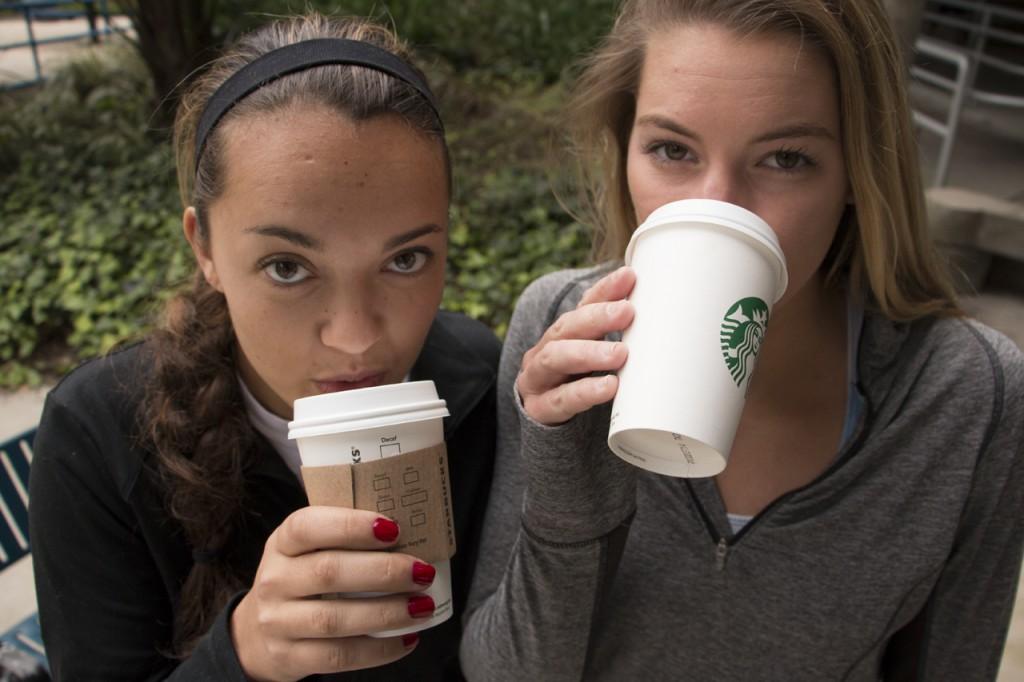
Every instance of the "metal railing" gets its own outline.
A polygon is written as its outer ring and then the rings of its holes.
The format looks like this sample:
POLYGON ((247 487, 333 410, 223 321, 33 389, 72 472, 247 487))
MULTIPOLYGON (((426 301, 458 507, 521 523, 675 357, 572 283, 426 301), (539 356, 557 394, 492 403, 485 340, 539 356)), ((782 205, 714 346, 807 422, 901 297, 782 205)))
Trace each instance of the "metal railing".
POLYGON ((982 65, 1022 79, 1024 85, 1024 59, 1018 64, 985 52, 993 39, 1017 48, 1024 54, 1024 11, 1013 9, 1003 6, 990 4, 984 0, 973 2, 965 0, 931 0, 926 7, 923 20, 935 25, 964 31, 967 35, 967 46, 960 48, 966 51, 970 59, 970 66, 966 87, 967 96, 976 101, 1005 106, 1024 107, 1024 87, 1021 94, 1012 94, 980 89, 976 87, 977 74, 982 65), (937 10, 943 8, 961 10, 967 13, 967 18, 946 15, 937 10), (1015 26, 1014 31, 993 24, 993 20, 1015 26))
POLYGON ((914 45, 917 53, 952 68, 954 77, 921 64, 912 65, 910 71, 914 79, 949 93, 949 104, 945 119, 941 120, 917 110, 913 112, 916 125, 940 136, 942 140, 932 184, 940 186, 946 183, 960 119, 964 107, 976 102, 1002 106, 1024 108, 1024 58, 1019 64, 986 52, 995 40, 1024 56, 1024 12, 1003 6, 989 4, 984 0, 929 0, 923 16, 925 26, 963 31, 966 44, 952 43, 933 36, 920 36, 914 45), (1021 77, 1020 94, 980 89, 976 83, 981 66, 996 70, 1012 77, 1021 77), (941 10, 961 11, 959 16, 945 14, 941 10))
POLYGON ((0 90, 8 90, 21 88, 37 84, 44 79, 38 48, 42 45, 90 38, 94 42, 98 42, 100 37, 118 31, 111 23, 107 0, 79 0, 75 2, 52 0, 22 0, 18 2, 0 2, 0 10, 21 12, 24 18, 28 36, 28 40, 12 43, 0 44, 0 51, 28 48, 31 52, 35 75, 34 78, 17 82, 0 84, 0 90), (89 31, 65 34, 44 38, 37 38, 33 29, 33 22, 82 17, 89 19, 89 31), (104 25, 98 27, 101 18, 104 25))
POLYGON ((913 111, 914 123, 940 136, 942 140, 933 181, 934 186, 942 186, 946 181, 960 117, 967 89, 967 83, 970 71, 969 57, 961 52, 944 46, 937 42, 926 38, 918 38, 915 45, 916 52, 952 64, 956 71, 956 76, 951 79, 920 67, 915 66, 911 68, 911 74, 922 81, 949 92, 951 97, 950 105, 944 122, 917 110, 913 111))

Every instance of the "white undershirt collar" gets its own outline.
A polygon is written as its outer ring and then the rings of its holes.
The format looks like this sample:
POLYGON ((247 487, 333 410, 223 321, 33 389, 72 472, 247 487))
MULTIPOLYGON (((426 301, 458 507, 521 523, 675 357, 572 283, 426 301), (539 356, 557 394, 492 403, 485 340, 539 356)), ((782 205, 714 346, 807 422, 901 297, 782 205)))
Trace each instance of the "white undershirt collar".
POLYGON ((296 441, 288 439, 288 421, 270 411, 259 402, 248 388, 244 380, 239 375, 238 380, 249 420, 255 429, 267 439, 299 481, 302 481, 300 470, 301 462, 296 441))
MULTIPOLYGON (((244 380, 239 374, 238 379, 249 421, 258 432, 265 437, 299 481, 302 482, 301 471, 301 459, 296 441, 288 439, 288 420, 273 413, 261 404, 248 388, 244 380)), ((402 382, 410 380, 408 374, 402 382)))

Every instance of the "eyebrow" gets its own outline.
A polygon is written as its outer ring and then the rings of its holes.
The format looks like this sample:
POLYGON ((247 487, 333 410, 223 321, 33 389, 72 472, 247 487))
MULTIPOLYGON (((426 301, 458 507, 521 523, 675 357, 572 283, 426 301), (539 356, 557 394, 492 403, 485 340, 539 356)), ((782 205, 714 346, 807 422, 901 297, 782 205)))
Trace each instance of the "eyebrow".
MULTIPOLYGON (((261 225, 246 228, 244 232, 283 239, 301 247, 317 251, 324 251, 324 245, 322 241, 301 231, 278 225, 261 225)), ((439 225, 431 223, 414 229, 389 239, 384 246, 384 250, 389 250, 414 240, 424 235, 443 232, 443 230, 439 225)))
MULTIPOLYGON (((810 137, 817 137, 834 140, 835 136, 824 126, 810 123, 797 123, 764 133, 752 141, 758 143, 782 139, 810 137)), ((658 115, 645 115, 637 119, 636 125, 651 125, 665 129, 677 134, 701 142, 700 136, 694 132, 666 117, 658 115)))
POLYGON ((834 140, 835 136, 826 128, 820 125, 807 123, 799 123, 765 133, 754 140, 754 142, 762 142, 783 139, 809 137, 817 137, 834 140))
POLYGON ((702 140, 699 135, 670 119, 666 117, 658 115, 649 114, 640 117, 635 121, 635 126, 647 125, 651 125, 668 130, 681 136, 688 137, 698 142, 702 140))
POLYGON ((389 239, 385 244, 384 250, 389 250, 414 240, 424 235, 443 232, 443 230, 439 225, 430 223, 389 239))
POLYGON ((243 231, 250 233, 266 236, 279 238, 305 248, 317 251, 322 251, 325 247, 320 240, 305 233, 289 228, 277 225, 260 225, 247 228, 243 231))

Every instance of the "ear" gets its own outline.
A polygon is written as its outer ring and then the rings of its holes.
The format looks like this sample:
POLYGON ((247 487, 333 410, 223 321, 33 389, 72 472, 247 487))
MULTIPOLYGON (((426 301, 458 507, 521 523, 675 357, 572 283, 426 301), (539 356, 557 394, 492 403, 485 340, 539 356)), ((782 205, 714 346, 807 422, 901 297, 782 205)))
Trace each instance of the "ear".
POLYGON ((209 244, 203 242, 200 233, 198 217, 194 207, 190 206, 184 210, 183 219, 183 232, 195 256, 197 263, 209 285, 218 291, 223 292, 212 256, 209 250, 209 244))

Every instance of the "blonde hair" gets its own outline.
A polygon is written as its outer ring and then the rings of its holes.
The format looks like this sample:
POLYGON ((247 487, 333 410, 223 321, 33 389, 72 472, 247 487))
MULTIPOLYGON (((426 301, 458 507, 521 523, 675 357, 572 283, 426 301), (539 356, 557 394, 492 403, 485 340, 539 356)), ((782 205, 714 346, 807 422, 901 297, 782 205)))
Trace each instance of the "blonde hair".
POLYGON ((567 114, 570 125, 570 140, 583 194, 584 217, 595 229, 594 253, 600 260, 619 259, 637 223, 626 180, 626 155, 647 41, 652 34, 683 23, 719 24, 742 35, 770 33, 794 34, 829 57, 835 70, 840 104, 843 148, 854 204, 845 217, 825 264, 828 283, 847 277, 851 287, 867 289, 881 312, 894 320, 908 320, 931 314, 955 314, 959 312, 950 278, 929 237, 917 153, 900 52, 881 0, 626 0, 609 35, 585 61, 572 92, 567 114))

